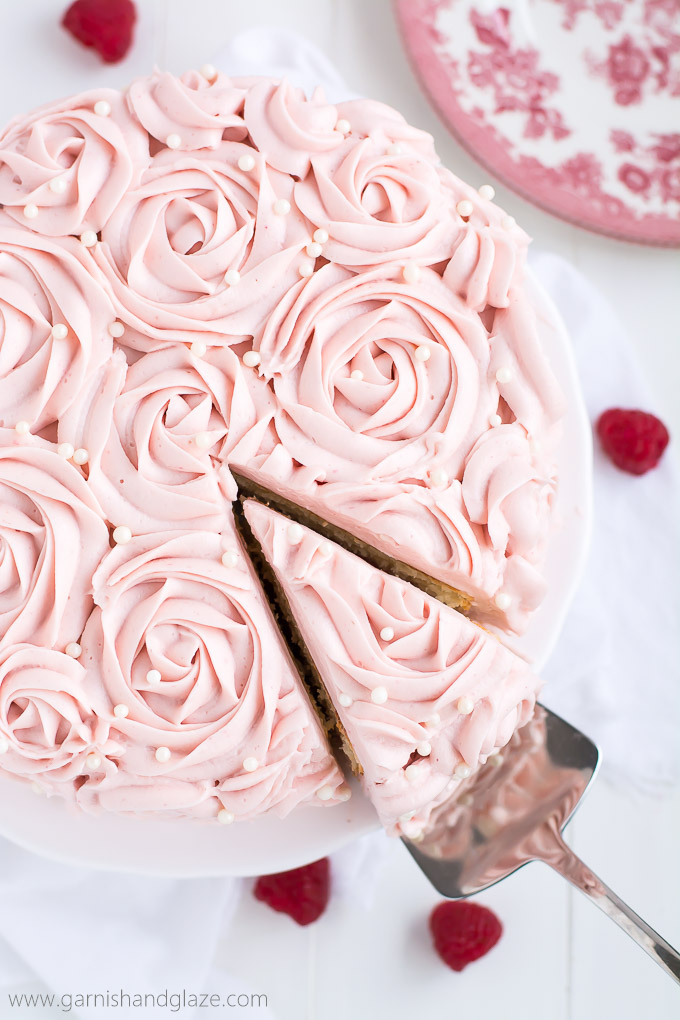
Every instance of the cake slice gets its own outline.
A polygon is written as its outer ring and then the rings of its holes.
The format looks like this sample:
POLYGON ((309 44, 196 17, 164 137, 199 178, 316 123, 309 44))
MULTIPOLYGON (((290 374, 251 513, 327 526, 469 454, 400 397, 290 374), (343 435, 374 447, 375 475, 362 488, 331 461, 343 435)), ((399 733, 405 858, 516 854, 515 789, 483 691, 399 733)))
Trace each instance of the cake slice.
POLYGON ((390 833, 416 836, 426 827, 433 809, 453 796, 459 784, 509 740, 516 729, 531 719, 540 682, 525 662, 465 616, 399 578, 383 572, 319 534, 253 500, 244 501, 246 521, 274 574, 284 609, 301 636, 335 714, 353 765, 384 826, 390 833))

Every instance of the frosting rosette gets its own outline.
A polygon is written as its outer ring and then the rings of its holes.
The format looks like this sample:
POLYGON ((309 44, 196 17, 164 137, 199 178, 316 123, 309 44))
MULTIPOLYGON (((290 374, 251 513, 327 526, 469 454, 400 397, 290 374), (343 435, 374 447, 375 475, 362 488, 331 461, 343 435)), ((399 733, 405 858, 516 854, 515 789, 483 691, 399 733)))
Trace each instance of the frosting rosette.
POLYGON ((0 430, 0 646, 29 641, 46 648, 59 647, 78 641, 92 606, 92 578, 94 570, 109 547, 109 534, 102 513, 79 470, 56 453, 52 445, 32 437, 19 440, 14 431, 0 430))
POLYGON ((60 651, 23 643, 0 647, 0 770, 26 778, 37 778, 41 787, 70 783, 86 769, 85 757, 98 741, 106 743, 105 728, 96 719, 85 690, 85 670, 76 659, 60 651))
POLYGON ((111 353, 112 341, 108 328, 115 317, 112 305, 106 294, 81 264, 77 242, 66 237, 56 242, 21 229, 7 217, 0 213, 0 426, 12 426, 24 419, 37 431, 55 421, 79 395, 93 373, 104 363, 111 353))
POLYGON ((0 202, 11 216, 40 234, 53 235, 81 234, 86 230, 100 231, 129 187, 136 181, 149 158, 147 134, 129 113, 123 96, 116 90, 98 89, 46 106, 11 121, 0 137, 0 202))
POLYGON ((94 248, 94 258, 113 297, 119 316, 128 326, 124 343, 139 350, 152 350, 168 342, 198 342, 219 346, 237 343, 248 337, 298 277, 299 253, 310 238, 301 215, 290 205, 293 183, 290 177, 268 167, 251 146, 226 141, 217 148, 179 155, 165 148, 153 158, 138 187, 128 190, 102 232, 102 243, 94 248), (245 155, 257 161, 251 170, 242 170, 238 163, 245 155))
POLYGON ((336 107, 326 102, 322 90, 317 89, 308 101, 301 89, 293 87, 286 79, 279 82, 267 79, 260 79, 252 84, 247 93, 245 104, 244 119, 253 144, 266 155, 267 162, 277 169, 301 178, 305 176, 313 159, 317 154, 331 151, 343 143, 344 135, 335 128, 339 116, 336 107))
POLYGON ((327 155, 313 157, 311 173, 295 185, 295 200, 302 213, 317 227, 326 231, 330 237, 324 245, 324 256, 335 263, 353 268, 376 266, 386 262, 404 260, 433 265, 450 256, 462 229, 462 221, 455 211, 452 193, 443 185, 441 168, 430 158, 413 149, 386 144, 380 137, 367 136, 358 140, 349 137, 340 148, 327 155))
POLYGON ((130 527, 134 534, 168 529, 221 530, 228 512, 227 504, 237 493, 225 462, 232 457, 248 460, 258 448, 274 403, 263 380, 244 369, 231 348, 215 348, 199 359, 183 346, 174 345, 165 350, 146 354, 128 366, 121 350, 115 353, 110 363, 101 370, 88 395, 59 421, 59 440, 88 450, 88 483, 111 523, 130 527))
POLYGON ((135 80, 130 86, 127 95, 127 103, 133 114, 153 139, 165 145, 169 137, 176 136, 178 150, 192 150, 206 148, 216 149, 224 138, 234 141, 242 141, 248 133, 241 115, 246 91, 237 87, 224 75, 218 72, 212 80, 195 71, 186 72, 179 78, 168 72, 156 71, 151 75, 135 80))
POLYGON ((417 284, 406 284, 399 269, 391 266, 358 277, 329 264, 279 306, 266 325, 259 346, 264 374, 272 375, 277 404, 275 423, 277 438, 291 458, 332 482, 365 480, 418 479, 427 484, 432 471, 445 470, 447 479, 455 477, 464 457, 496 402, 496 394, 485 384, 490 346, 483 326, 430 270, 423 270, 417 284))
POLYGON ((97 716, 109 720, 122 747, 114 767, 108 758, 78 793, 80 803, 93 808, 191 813, 213 818, 223 808, 240 820, 271 809, 282 815, 302 801, 323 802, 333 799, 343 777, 326 749, 324 738, 242 554, 232 524, 220 535, 207 532, 172 532, 137 538, 110 552, 94 576, 96 608, 84 632, 82 658, 97 716), (226 547, 234 554, 232 567, 221 561, 226 547), (324 797, 314 797, 324 787, 324 797))

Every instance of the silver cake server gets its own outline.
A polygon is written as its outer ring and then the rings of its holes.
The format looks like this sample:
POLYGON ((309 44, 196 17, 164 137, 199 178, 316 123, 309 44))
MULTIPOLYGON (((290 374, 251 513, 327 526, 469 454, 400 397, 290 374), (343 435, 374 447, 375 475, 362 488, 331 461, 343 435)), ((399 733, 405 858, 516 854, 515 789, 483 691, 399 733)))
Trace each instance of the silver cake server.
POLYGON ((680 983, 680 954, 601 881, 564 842, 561 834, 595 775, 600 751, 589 738, 546 708, 538 705, 533 719, 513 736, 501 755, 495 756, 470 779, 462 783, 454 800, 437 808, 426 832, 419 840, 403 839, 405 845, 430 882, 443 896, 457 900, 483 891, 531 861, 543 861, 572 883, 634 939, 667 973, 680 983))

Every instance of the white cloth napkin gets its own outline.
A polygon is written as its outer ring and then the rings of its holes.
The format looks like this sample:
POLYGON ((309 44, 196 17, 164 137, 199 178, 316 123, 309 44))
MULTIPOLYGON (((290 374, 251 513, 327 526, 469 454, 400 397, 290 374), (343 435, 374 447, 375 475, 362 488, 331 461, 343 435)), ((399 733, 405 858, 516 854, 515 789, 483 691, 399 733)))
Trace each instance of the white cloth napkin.
MULTIPOLYGON (((620 473, 595 453, 595 524, 591 559, 559 644, 546 670, 546 702, 600 742, 609 774, 645 790, 658 790, 675 781, 679 773, 680 700, 678 680, 678 589, 673 569, 680 546, 677 472, 669 456, 656 472, 639 479, 620 473)), ((0 989, 33 979, 55 992, 133 992, 188 991, 242 992, 243 983, 211 968, 219 937, 233 916, 243 883, 226 879, 156 879, 82 869, 53 863, 0 840, 0 989)), ((554 255, 537 254, 532 267, 561 310, 572 336, 588 409, 593 419, 607 406, 653 407, 622 327, 611 308, 576 269, 554 255)), ((214 61, 231 75, 264 73, 286 77, 308 91, 321 82, 331 102, 350 95, 334 67, 315 47, 290 32, 259 29, 239 35, 214 61)), ((334 894, 368 899, 387 841, 381 834, 358 841, 333 857, 334 894)), ((73 1010, 73 1014, 92 1020, 204 1015, 203 1011, 96 1008, 73 1010)), ((272 1017, 266 1007, 252 1007, 248 1017, 272 1017)))

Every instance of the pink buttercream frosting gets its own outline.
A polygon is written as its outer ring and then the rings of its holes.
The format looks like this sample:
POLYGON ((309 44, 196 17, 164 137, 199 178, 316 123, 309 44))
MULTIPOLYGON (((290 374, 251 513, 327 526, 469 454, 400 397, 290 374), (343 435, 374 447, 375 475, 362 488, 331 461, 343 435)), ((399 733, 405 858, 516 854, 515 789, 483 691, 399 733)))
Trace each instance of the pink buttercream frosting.
MULTIPOLYGON (((544 595, 542 564, 553 521, 556 446, 564 402, 541 343, 550 322, 537 312, 524 265, 528 238, 503 211, 442 167, 430 137, 385 105, 367 99, 331 105, 319 89, 309 98, 287 81, 189 72, 180 78, 158 70, 125 90, 96 89, 15 118, 0 135, 0 725, 0 767, 88 809, 234 819, 342 799, 341 779, 232 529, 237 470, 468 595, 477 618, 520 633, 544 595), (161 672, 160 687, 144 679, 150 670, 161 672)), ((504 673, 516 664, 455 613, 442 629, 442 649, 458 649, 472 633, 490 662, 488 697, 503 708, 504 673)), ((525 713, 509 704, 502 720, 448 734, 449 748, 480 758, 525 713)), ((430 602, 411 593, 405 601, 413 622, 430 602)), ((437 797, 444 771, 434 772, 424 785, 437 797)), ((414 624, 409 657, 429 633, 414 624)), ((389 674, 390 656, 373 650, 376 667, 389 674)), ((392 766, 408 745, 405 736, 392 747, 392 766)))
POLYGON ((276 575, 363 771, 363 784, 386 828, 396 832, 425 827, 434 806, 450 797, 461 780, 455 768, 475 769, 509 740, 515 730, 532 716, 539 680, 524 662, 501 645, 499 641, 460 614, 404 582, 383 573, 309 529, 302 529, 302 538, 291 532, 290 521, 263 505, 247 501, 245 514, 276 575), (461 713, 461 699, 469 699, 470 712, 461 713))

